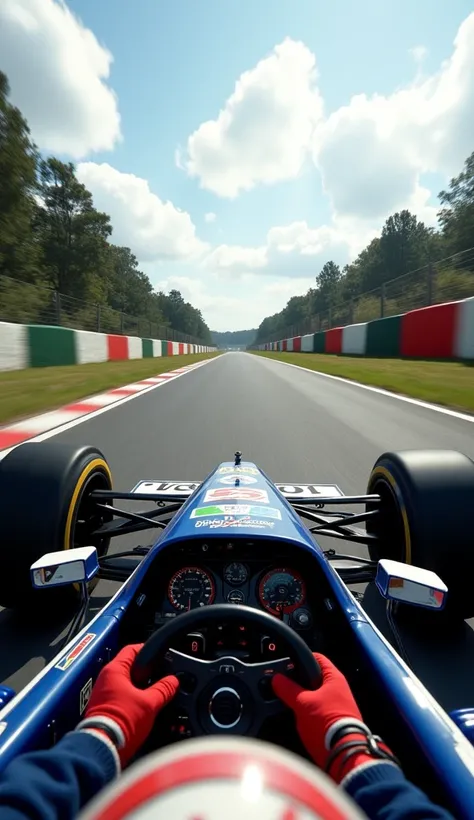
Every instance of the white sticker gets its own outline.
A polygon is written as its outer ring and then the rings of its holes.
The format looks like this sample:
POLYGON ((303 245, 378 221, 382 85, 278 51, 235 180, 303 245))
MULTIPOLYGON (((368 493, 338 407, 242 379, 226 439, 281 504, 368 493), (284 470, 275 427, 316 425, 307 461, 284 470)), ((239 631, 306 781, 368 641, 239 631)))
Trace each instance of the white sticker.
POLYGON ((79 707, 80 715, 82 715, 86 708, 90 699, 93 686, 93 682, 91 677, 81 690, 80 695, 80 705, 79 707))
POLYGON ((161 481, 157 480, 155 481, 140 481, 130 492, 134 494, 144 494, 152 496, 157 495, 162 495, 171 497, 176 496, 188 496, 192 494, 196 488, 200 486, 201 482, 181 482, 161 481))
POLYGON ((331 498, 334 497, 344 497, 342 491, 335 485, 320 485, 300 484, 296 485, 290 484, 277 484, 276 487, 279 492, 286 497, 294 499, 295 498, 313 498, 318 496, 331 498))

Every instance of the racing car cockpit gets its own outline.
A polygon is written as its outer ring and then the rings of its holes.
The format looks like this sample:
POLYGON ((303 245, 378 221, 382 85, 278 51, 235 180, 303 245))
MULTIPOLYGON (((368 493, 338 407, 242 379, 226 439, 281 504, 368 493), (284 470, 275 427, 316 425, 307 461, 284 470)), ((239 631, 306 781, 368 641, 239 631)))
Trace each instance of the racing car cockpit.
POLYGON ((312 653, 318 651, 330 653, 342 621, 331 589, 306 552, 282 541, 216 536, 185 541, 157 555, 123 620, 123 643, 146 642, 138 657, 135 671, 137 683, 149 683, 168 673, 177 674, 181 684, 179 696, 161 717, 157 735, 165 744, 175 739, 209 733, 232 733, 270 737, 276 726, 275 719, 285 711, 273 692, 270 679, 278 671, 283 671, 310 688, 316 688, 320 681, 320 671, 312 653))
POLYGON ((472 614, 471 567, 473 560, 471 537, 465 523, 463 494, 474 490, 474 462, 458 453, 386 454, 377 461, 364 496, 345 496, 332 485, 276 485, 254 464, 240 460, 222 463, 202 482, 141 481, 130 492, 113 491, 109 468, 101 452, 92 447, 70 448, 45 442, 21 446, 4 457, 0 469, 0 508, 3 539, 9 545, 0 582, 0 604, 37 613, 77 610, 62 649, 33 683, 0 708, 0 768, 26 748, 47 748, 79 722, 99 670, 127 644, 143 644, 131 671, 135 685, 141 688, 172 672, 180 679, 179 693, 162 712, 141 754, 190 737, 233 734, 267 739, 306 756, 296 732, 292 713, 274 696, 271 680, 279 670, 307 688, 318 688, 322 674, 313 652, 325 654, 346 676, 365 720, 401 760, 406 774, 438 803, 456 803, 472 792, 473 747, 410 669, 392 619, 390 640, 383 636, 361 605, 353 585, 375 581, 386 602, 388 617, 406 602, 411 621, 440 617, 448 592, 448 617, 466 617, 472 614), (115 593, 90 620, 89 596, 99 578, 119 583, 115 593), (369 557, 352 556, 319 547, 320 535, 367 545, 369 557), (123 552, 109 550, 111 538, 155 530, 151 546, 126 546, 123 552), (32 498, 30 515, 10 516, 17 498, 32 498), (440 496, 455 510, 451 516, 433 516, 441 507, 440 496), (148 503, 139 513, 129 508, 134 500, 148 503), (455 566, 467 554, 462 573, 455 566))

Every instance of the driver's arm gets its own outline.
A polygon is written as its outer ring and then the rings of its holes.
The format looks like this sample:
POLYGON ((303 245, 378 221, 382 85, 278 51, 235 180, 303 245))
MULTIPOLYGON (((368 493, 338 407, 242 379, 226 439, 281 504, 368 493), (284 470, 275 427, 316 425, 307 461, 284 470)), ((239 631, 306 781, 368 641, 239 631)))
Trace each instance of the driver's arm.
POLYGON ((314 653, 322 671, 323 683, 317 691, 304 690, 293 681, 281 675, 274 675, 273 686, 276 694, 295 714, 297 728, 302 742, 315 763, 349 794, 371 820, 453 820, 452 815, 444 809, 432 803, 423 792, 406 779, 396 759, 386 745, 379 739, 374 739, 368 727, 363 723, 362 716, 345 677, 324 655, 314 653))
POLYGON ((111 781, 132 758, 149 735, 158 712, 172 699, 180 686, 176 677, 170 676, 159 681, 147 689, 139 690, 132 685, 130 674, 131 666, 142 645, 132 645, 124 648, 113 661, 103 668, 96 682, 83 720, 74 732, 67 734, 51 749, 23 754, 13 761, 0 776, 0 820, 73 820, 82 808, 106 785, 111 781))

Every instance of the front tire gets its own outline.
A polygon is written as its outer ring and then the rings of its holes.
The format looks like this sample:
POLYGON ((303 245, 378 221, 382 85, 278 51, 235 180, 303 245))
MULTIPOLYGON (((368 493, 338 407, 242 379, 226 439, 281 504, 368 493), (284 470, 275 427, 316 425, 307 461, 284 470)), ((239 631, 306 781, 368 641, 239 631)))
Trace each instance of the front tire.
POLYGON ((0 463, 0 553, 2 568, 0 575, 0 606, 21 611, 35 607, 35 611, 46 612, 51 606, 77 603, 80 588, 74 586, 48 590, 33 590, 30 578, 30 565, 44 554, 81 546, 95 546, 100 556, 106 554, 110 539, 94 536, 92 532, 113 516, 109 513, 103 513, 89 497, 94 489, 112 489, 112 478, 110 469, 101 451, 91 446, 79 447, 47 441, 42 443, 30 442, 13 449, 0 463))
POLYGON ((385 453, 376 462, 369 479, 367 492, 381 496, 380 516, 367 522, 367 533, 377 536, 378 543, 368 548, 372 560, 388 558, 435 571, 448 586, 448 612, 459 617, 466 618, 474 616, 474 596, 472 588, 474 573, 474 541, 471 512, 474 508, 474 461, 457 451, 439 450, 413 451, 385 453))

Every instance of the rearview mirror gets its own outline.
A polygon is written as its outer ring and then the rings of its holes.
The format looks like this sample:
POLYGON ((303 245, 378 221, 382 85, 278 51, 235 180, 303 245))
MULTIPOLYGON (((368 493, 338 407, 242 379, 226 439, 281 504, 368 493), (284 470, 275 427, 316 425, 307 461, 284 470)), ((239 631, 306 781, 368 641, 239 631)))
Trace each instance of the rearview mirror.
POLYGON ((378 562, 375 584, 385 599, 410 604, 419 607, 442 610, 446 604, 448 588, 436 573, 400 562, 384 559, 378 562))
POLYGON ((99 569, 98 557, 96 548, 91 546, 78 548, 46 554, 31 565, 30 570, 33 587, 40 588, 61 586, 76 583, 87 583, 95 576, 99 569))

